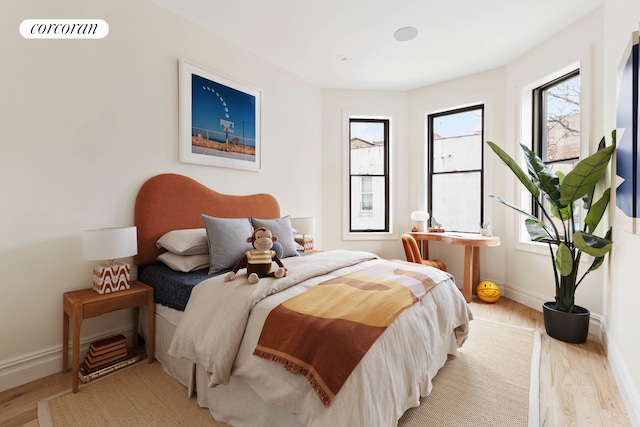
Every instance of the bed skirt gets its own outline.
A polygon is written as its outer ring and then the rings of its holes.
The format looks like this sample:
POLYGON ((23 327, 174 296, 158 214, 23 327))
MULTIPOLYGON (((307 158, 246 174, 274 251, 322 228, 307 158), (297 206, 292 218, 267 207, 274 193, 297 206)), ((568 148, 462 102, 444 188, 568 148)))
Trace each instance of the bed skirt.
MULTIPOLYGON (((280 427, 299 427, 303 425, 295 415, 265 402, 243 379, 232 376, 229 384, 212 388, 208 387, 208 378, 203 366, 196 366, 190 361, 169 356, 168 351, 174 332, 183 312, 156 304, 155 325, 156 334, 155 345, 155 357, 162 365, 165 372, 185 386, 185 398, 191 398, 194 391, 199 406, 207 408, 215 419, 235 426, 268 427, 276 425, 280 427)), ((448 354, 456 354, 457 350, 455 334, 452 333, 443 343, 437 353, 437 359, 433 361, 431 371, 433 376, 446 363, 448 354)), ((139 333, 146 339, 146 307, 140 307, 139 333)), ((420 396, 410 396, 404 403, 406 409, 418 406, 420 396)), ((420 395, 430 394, 430 381, 427 389, 420 390, 420 395)))

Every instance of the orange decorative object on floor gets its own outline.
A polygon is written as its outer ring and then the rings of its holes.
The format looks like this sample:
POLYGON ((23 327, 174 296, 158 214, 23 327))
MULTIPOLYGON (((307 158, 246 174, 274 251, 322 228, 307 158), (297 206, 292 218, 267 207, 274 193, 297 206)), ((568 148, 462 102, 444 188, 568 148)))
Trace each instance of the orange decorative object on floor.
POLYGON ((500 290, 498 286, 494 283, 490 281, 483 281, 478 284, 477 289, 477 294, 480 299, 484 301, 489 303, 493 303, 497 301, 500 297, 500 290))

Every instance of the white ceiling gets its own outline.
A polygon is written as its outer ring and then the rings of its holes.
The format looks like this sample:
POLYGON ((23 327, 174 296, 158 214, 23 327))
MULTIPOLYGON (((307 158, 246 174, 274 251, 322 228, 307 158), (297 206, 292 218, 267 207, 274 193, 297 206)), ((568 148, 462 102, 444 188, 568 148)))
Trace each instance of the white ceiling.
POLYGON ((151 0, 157 4, 182 17, 320 87, 329 88, 392 90, 408 90, 505 65, 526 51, 601 5, 603 0, 279 0, 151 0), (420 31, 413 41, 397 42, 393 36, 395 30, 407 26, 414 26, 420 31), (342 55, 348 57, 344 62, 337 58, 342 55))

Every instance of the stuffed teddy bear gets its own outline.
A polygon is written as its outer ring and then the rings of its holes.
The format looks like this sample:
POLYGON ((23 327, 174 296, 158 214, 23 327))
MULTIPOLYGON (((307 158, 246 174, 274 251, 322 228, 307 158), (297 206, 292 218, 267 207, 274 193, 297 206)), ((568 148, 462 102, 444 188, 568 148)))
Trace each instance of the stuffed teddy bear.
POLYGON ((273 236, 270 230, 265 227, 261 227, 254 230, 251 236, 247 238, 247 243, 251 243, 253 249, 245 252, 243 256, 225 277, 224 281, 230 281, 235 279, 238 270, 246 266, 249 283, 254 284, 258 283, 261 277, 270 277, 281 278, 285 276, 287 271, 282 262, 274 250, 272 250, 273 244, 278 240, 278 236, 273 236), (276 271, 271 271, 271 265, 274 260, 279 267, 276 271))

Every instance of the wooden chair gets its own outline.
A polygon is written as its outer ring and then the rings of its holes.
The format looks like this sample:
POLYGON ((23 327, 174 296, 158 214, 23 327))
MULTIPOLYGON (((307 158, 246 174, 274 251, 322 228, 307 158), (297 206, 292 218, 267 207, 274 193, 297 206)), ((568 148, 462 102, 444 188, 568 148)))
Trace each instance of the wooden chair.
POLYGON ((447 271, 446 266, 444 263, 438 260, 426 260, 422 259, 417 243, 415 239, 412 235, 408 234, 403 234, 401 237, 405 254, 407 261, 417 263, 434 267, 446 272, 447 271))

